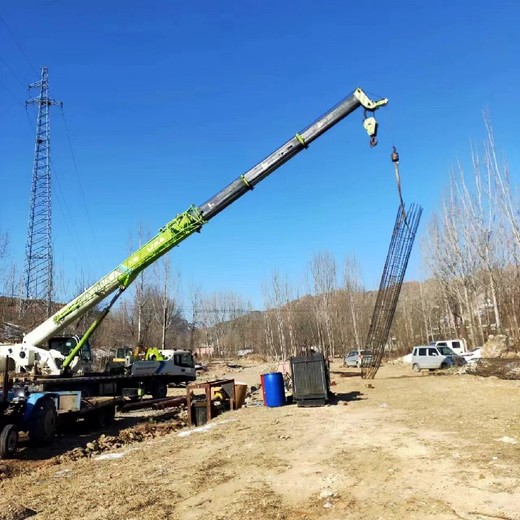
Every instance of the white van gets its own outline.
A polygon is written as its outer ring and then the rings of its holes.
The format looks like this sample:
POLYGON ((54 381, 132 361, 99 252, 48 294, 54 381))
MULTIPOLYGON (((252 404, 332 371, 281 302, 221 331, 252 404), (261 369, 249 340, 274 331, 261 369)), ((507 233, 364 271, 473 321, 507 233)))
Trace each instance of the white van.
POLYGON ((451 340, 440 340, 430 343, 430 345, 435 346, 445 346, 450 348, 455 353, 461 355, 467 352, 467 348, 466 343, 464 339, 453 339, 451 340))
POLYGON ((414 371, 419 372, 423 369, 435 370, 436 369, 444 369, 456 366, 464 365, 466 362, 462 357, 456 354, 447 346, 437 346, 430 345, 426 346, 420 346, 414 347, 412 354, 412 367, 414 371))

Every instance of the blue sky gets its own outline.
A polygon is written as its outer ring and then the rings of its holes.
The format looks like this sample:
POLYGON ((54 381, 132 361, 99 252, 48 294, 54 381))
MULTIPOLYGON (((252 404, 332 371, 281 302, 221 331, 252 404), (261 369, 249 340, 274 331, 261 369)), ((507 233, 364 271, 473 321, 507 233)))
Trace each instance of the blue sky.
MULTIPOLYGON (((299 284, 314 253, 330 251, 340 265, 347 254, 357 256, 367 287, 378 287, 398 204, 390 152, 398 146, 405 202, 418 202, 424 209, 421 233, 447 185, 450 168, 470 155, 471 143, 483 140, 482 110, 489 109, 499 149, 507 155, 513 177, 518 178, 517 100, 520 89, 518 24, 520 9, 518 2, 456 2, 452 1, 355 3, 342 1, 185 2, 167 1, 22 1, 1 4, 0 37, 0 172, 3 196, 0 208, 0 227, 10 234, 10 258, 23 266, 34 143, 34 109, 25 112, 26 84, 39 79, 39 66, 48 66, 52 96, 64 102, 64 119, 58 108, 52 111, 53 217, 55 259, 68 291, 74 293, 80 276, 92 282, 111 270, 130 253, 129 244, 140 226, 151 233, 192 204, 201 204, 359 86, 375 97, 389 97, 389 105, 377 113, 380 124, 379 147, 370 150, 362 124, 362 110, 353 114, 212 221, 170 254, 171 262, 181 270, 184 288, 195 285, 206 291, 230 290, 251 299, 256 308, 262 307, 261 287, 277 269, 299 284)), ((421 278, 420 251, 416 242, 406 279, 421 278)))

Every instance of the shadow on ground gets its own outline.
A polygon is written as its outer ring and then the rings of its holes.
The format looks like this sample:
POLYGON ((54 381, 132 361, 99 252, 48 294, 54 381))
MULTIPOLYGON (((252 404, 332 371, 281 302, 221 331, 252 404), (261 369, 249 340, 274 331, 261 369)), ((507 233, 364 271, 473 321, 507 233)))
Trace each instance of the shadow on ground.
POLYGON ((346 372, 342 371, 330 371, 331 377, 334 376, 344 378, 354 378, 361 377, 361 372, 359 371, 346 372))
POLYGON ((330 396, 330 405, 337 405, 342 403, 346 403, 356 401, 365 400, 368 398, 363 397, 364 393, 357 391, 351 391, 353 392, 341 393, 335 393, 330 396))

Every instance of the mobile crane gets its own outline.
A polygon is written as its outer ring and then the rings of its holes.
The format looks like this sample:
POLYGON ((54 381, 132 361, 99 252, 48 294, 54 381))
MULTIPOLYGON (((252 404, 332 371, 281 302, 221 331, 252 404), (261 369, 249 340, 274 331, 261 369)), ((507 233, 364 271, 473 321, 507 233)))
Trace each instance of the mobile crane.
POLYGON ((172 359, 162 360, 155 359, 132 362, 126 374, 116 376, 104 373, 91 373, 91 354, 88 340, 107 314, 114 303, 123 292, 141 272, 174 247, 195 232, 199 232, 205 224, 277 169, 311 144, 317 138, 358 108, 364 108, 364 126, 370 138, 370 146, 377 145, 377 122, 374 116, 376 110, 387 104, 388 99, 372 100, 358 87, 354 92, 310 125, 200 206, 192 206, 166 224, 150 241, 133 253, 109 273, 25 336, 20 344, 0 346, 0 356, 8 356, 15 362, 17 370, 30 371, 48 376, 42 379, 42 389, 51 391, 80 389, 92 395, 109 395, 120 394, 124 388, 144 386, 156 397, 165 393, 165 381, 187 381, 195 379, 194 361, 189 352, 181 352, 172 359), (112 299, 81 338, 54 336, 110 295, 112 299))

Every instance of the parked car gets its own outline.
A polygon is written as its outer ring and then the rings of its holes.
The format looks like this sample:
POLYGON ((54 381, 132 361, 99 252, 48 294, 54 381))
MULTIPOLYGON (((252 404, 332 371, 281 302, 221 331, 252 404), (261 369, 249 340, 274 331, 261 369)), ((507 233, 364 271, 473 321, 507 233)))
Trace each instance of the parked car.
POLYGON ((419 372, 423 369, 435 370, 436 369, 444 369, 456 366, 461 366, 466 364, 466 360, 448 347, 444 346, 420 346, 414 347, 412 354, 412 367, 414 371, 419 372))
POLYGON ((374 361, 373 358, 373 353, 370 351, 366 351, 356 350, 351 352, 344 357, 344 367, 355 367, 359 368, 362 366, 372 366, 374 361))
POLYGON ((468 364, 475 364, 479 362, 481 358, 481 347, 477 347, 471 351, 463 354, 462 355, 468 364))

